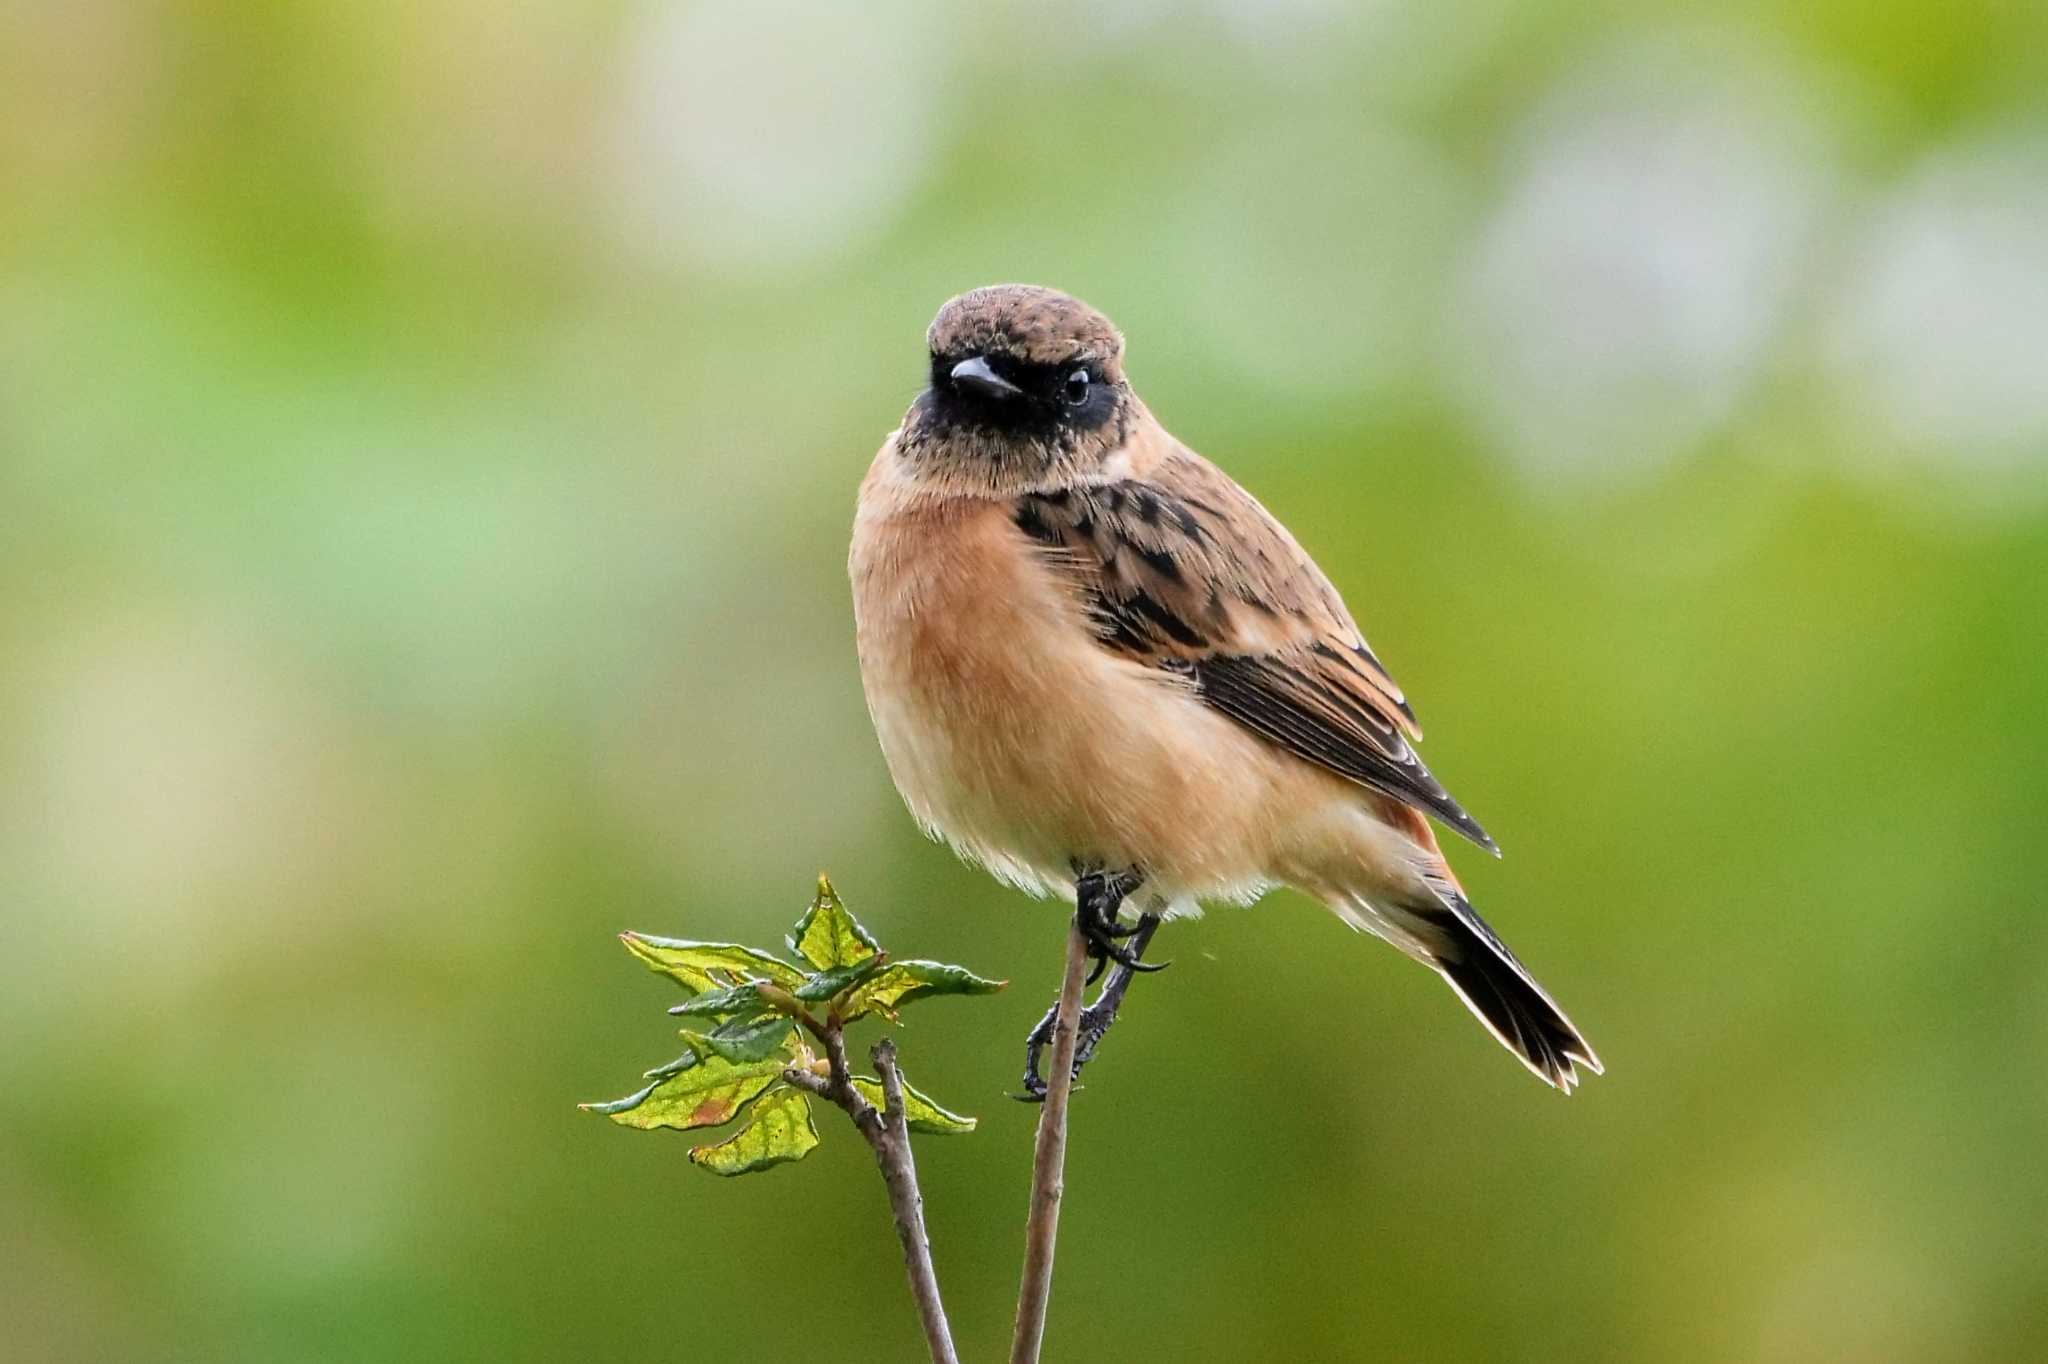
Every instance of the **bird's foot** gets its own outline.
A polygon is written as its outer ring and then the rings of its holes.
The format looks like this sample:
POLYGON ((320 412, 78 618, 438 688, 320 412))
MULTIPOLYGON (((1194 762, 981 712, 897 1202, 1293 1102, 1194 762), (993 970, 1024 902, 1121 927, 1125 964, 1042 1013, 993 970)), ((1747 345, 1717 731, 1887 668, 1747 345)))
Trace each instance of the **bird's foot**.
MULTIPOLYGON (((1159 915, 1144 914, 1128 933, 1132 941, 1127 953, 1132 960, 1125 962, 1121 956, 1096 1000, 1079 1011, 1072 1073, 1076 1079, 1114 1022, 1124 996, 1138 971, 1160 969, 1165 963, 1150 964, 1138 960, 1160 923, 1159 915)), ((1027 1102, 1043 1102, 1048 1087, 1040 1072, 1043 1051, 1054 1035, 1059 1007, 1055 1004, 1028 1035, 1026 1064, 1022 1085, 1025 1092, 1015 1097, 1027 1102)))
POLYGON ((1143 931, 1144 916, 1137 925, 1123 926, 1117 917, 1124 899, 1142 884, 1142 874, 1133 869, 1112 873, 1092 870, 1076 879, 1076 920, 1095 964, 1086 982, 1090 985, 1100 978, 1111 961, 1132 971, 1150 972, 1163 969, 1166 963, 1145 963, 1139 960, 1142 946, 1126 947, 1117 940, 1134 937, 1143 931))
POLYGON ((1040 1062, 1043 1051, 1053 1034, 1057 1022, 1058 1006, 1056 1002, 1027 1036, 1026 1064, 1022 1080, 1023 1093, 1011 1096, 1025 1102, 1043 1102, 1048 1092, 1047 1082, 1040 1076, 1040 1062))

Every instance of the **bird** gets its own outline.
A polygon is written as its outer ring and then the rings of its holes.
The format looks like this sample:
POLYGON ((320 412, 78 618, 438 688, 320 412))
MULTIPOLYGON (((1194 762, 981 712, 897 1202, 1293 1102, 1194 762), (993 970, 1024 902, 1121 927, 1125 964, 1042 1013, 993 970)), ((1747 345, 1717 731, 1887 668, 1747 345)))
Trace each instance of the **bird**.
MULTIPOLYGON (((1277 885, 1292 886, 1437 973, 1487 1030, 1537 1077, 1565 1094, 1602 1064, 1582 1034, 1473 907, 1438 843, 1432 820, 1498 857, 1498 845, 1419 760, 1416 713, 1328 578, 1288 530, 1228 474, 1167 432, 1126 378, 1124 337, 1102 312, 1054 288, 1001 283, 947 300, 928 329, 929 381, 882 444, 859 488, 848 563, 863 692, 890 776, 920 827, 999 879, 1035 896, 1071 898, 1096 968, 1115 971, 1081 1018, 1077 1071, 1110 1026, 1160 921, 1197 915, 1204 903, 1249 903, 1277 885)), ((1026 1097, 1044 1097, 1038 1052, 1052 1031, 1050 1012, 1027 1043, 1026 1097)))

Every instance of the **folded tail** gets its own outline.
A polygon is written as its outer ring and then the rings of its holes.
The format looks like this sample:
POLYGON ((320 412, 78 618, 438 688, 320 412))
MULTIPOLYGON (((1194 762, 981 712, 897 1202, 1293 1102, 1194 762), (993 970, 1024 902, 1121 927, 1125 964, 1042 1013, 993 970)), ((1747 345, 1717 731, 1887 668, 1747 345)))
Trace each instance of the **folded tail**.
POLYGON ((1579 1066, 1595 1074, 1603 1073, 1602 1065, 1584 1037, 1463 897, 1452 893, 1441 910, 1434 906, 1424 915, 1435 932, 1424 960, 1441 974, 1480 1021, 1539 1078, 1568 1094, 1580 1080, 1579 1066))

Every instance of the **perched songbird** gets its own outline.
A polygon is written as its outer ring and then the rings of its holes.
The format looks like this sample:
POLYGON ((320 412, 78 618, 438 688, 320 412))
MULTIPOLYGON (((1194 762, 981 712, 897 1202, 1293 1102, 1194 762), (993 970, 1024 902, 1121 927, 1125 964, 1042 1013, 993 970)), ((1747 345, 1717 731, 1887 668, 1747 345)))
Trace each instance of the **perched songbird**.
MULTIPOLYGON (((1166 432, 1125 380, 1122 335, 1096 309, 1048 288, 999 284, 951 299, 929 328, 930 382, 882 447, 861 487, 849 562, 865 695, 892 778, 921 826, 1000 878, 1034 894, 1072 895, 1097 957, 1119 967, 1084 1019, 1083 1060, 1107 1027, 1160 917, 1195 912, 1202 900, 1248 902, 1280 882, 1295 887, 1439 973, 1487 1028, 1537 1076, 1565 1091, 1600 1065, 1591 1046, 1469 904, 1438 845, 1431 818, 1497 855, 1494 842, 1417 759, 1415 714, 1326 577, 1284 527, 1227 475, 1166 432), (1126 895, 1141 912, 1134 928, 1117 917, 1126 895)), ((1034 1036, 1026 1084, 1042 1093, 1036 1071, 1046 1024, 1034 1036)))

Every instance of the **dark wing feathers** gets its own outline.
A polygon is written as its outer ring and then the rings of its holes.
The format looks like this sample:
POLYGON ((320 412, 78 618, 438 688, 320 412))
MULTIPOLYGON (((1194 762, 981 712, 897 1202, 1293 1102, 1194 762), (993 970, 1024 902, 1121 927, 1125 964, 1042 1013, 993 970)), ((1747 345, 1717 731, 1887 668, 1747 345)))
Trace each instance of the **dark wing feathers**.
POLYGON ((1222 656, 1192 664, 1192 674, 1203 700, 1248 729, 1337 774, 1425 810, 1484 848, 1497 849, 1482 827, 1456 803, 1422 763, 1394 723, 1283 656, 1222 656))
POLYGON ((1206 703, 1255 734, 1340 776, 1424 810, 1481 846, 1497 852, 1492 839, 1446 792, 1417 757, 1410 741, 1421 737, 1406 698, 1368 646, 1334 588, 1287 531, 1222 472, 1184 448, 1165 459, 1145 478, 1021 496, 1011 512, 1017 527, 1071 576, 1103 648, 1186 677, 1206 703))

